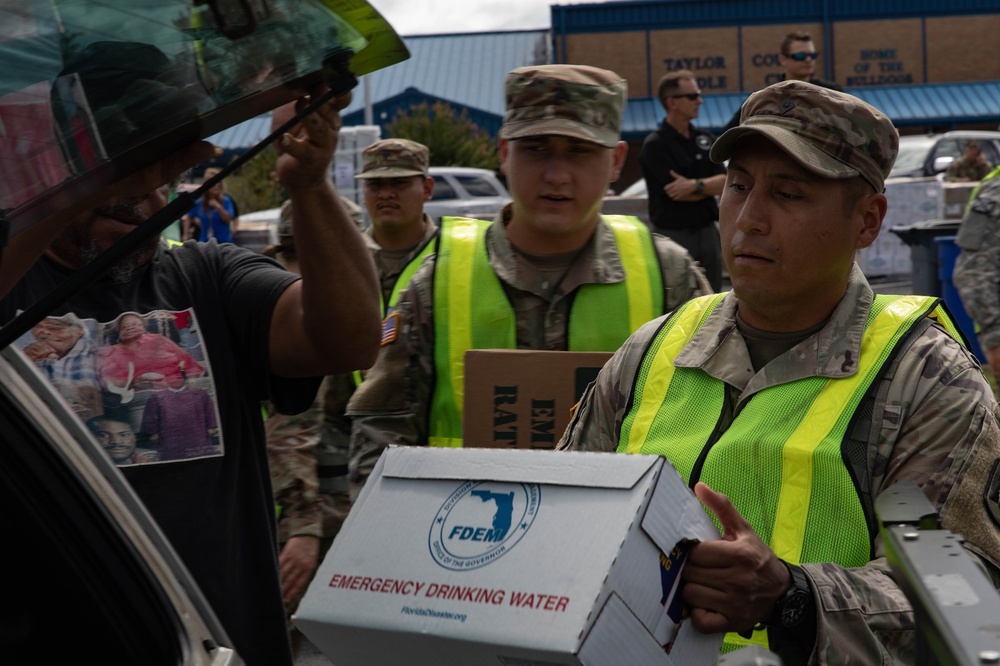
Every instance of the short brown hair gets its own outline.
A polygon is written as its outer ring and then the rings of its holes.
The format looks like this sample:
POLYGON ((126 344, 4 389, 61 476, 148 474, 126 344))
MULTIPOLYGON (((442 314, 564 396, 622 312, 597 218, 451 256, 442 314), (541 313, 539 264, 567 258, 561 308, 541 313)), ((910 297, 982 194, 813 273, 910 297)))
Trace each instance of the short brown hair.
POLYGON ((789 49, 792 43, 797 41, 808 42, 813 41, 811 34, 805 31, 794 31, 785 35, 780 45, 780 53, 785 56, 789 55, 789 49))
POLYGON ((658 97, 665 107, 665 101, 669 94, 673 92, 679 88, 679 82, 682 80, 689 80, 696 81, 696 76, 692 71, 684 69, 685 70, 677 70, 666 74, 661 77, 658 83, 658 97))

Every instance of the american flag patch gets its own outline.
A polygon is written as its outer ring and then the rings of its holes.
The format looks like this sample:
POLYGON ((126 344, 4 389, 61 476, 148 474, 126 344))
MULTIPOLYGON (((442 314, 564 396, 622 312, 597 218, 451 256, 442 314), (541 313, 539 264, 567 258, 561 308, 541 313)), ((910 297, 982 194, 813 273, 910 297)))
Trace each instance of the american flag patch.
POLYGON ((381 346, 384 346, 393 342, 397 339, 399 320, 399 313, 394 312, 386 317, 382 322, 381 346))

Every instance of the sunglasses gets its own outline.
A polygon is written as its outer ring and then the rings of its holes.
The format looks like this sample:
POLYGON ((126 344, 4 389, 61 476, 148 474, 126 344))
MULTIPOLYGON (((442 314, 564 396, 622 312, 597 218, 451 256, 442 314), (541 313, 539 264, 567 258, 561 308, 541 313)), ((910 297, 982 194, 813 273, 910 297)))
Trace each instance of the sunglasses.
POLYGON ((695 93, 681 94, 674 95, 668 96, 671 98, 685 98, 692 101, 699 99, 703 95, 699 92, 693 92, 695 93))
POLYGON ((786 57, 796 61, 804 61, 808 58, 815 60, 818 58, 819 52, 813 51, 815 52, 800 52, 791 54, 787 54, 786 57))

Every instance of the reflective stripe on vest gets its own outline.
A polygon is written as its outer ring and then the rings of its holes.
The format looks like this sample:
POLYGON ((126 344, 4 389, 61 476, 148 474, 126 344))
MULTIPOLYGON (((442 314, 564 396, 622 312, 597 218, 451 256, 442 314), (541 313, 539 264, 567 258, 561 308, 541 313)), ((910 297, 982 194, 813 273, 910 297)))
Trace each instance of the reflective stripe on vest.
POLYGON ((639 327, 664 312, 664 290, 659 259, 647 228, 636 218, 621 216, 602 216, 612 230, 626 276, 623 282, 604 285, 589 284, 581 286, 574 297, 568 328, 569 348, 575 351, 614 351, 639 327), (622 341, 609 347, 616 340, 622 341))
MULTIPOLYGON (((462 218, 443 218, 441 224, 433 279, 435 383, 428 421, 428 439, 432 446, 461 446, 464 391, 464 353, 471 349, 516 349, 516 316, 501 283, 490 265, 485 241, 486 231, 492 222, 462 218)), ((664 291, 658 257, 650 232, 638 219, 621 216, 605 216, 604 220, 612 228, 628 284, 590 285, 578 291, 572 303, 567 331, 568 348, 573 351, 615 351, 639 326, 663 313, 664 291)))
MULTIPOLYGON (((425 258, 436 250, 434 240, 437 236, 431 236, 414 258, 407 264, 397 277, 390 294, 388 305, 384 301, 381 288, 379 291, 380 311, 384 318, 394 310, 402 293, 425 258)), ((355 386, 360 386, 363 380, 360 370, 352 372, 355 386)))
MULTIPOLYGON (((729 496, 758 534, 780 558, 795 564, 806 562, 835 562, 846 567, 861 566, 871 559, 871 543, 864 511, 850 473, 843 463, 841 448, 856 410, 900 340, 918 320, 928 315, 954 330, 938 299, 920 296, 875 296, 863 336, 858 372, 842 379, 811 377, 764 389, 747 401, 724 434, 715 431, 725 406, 725 385, 698 368, 675 368, 672 362, 722 299, 716 295, 697 299, 681 308, 661 329, 647 351, 637 376, 633 404, 623 423, 618 451, 667 456, 690 485, 699 480, 729 496)), ((732 633, 726 637, 726 651, 749 643, 732 633)), ((766 644, 766 632, 755 632, 752 642, 766 644)))

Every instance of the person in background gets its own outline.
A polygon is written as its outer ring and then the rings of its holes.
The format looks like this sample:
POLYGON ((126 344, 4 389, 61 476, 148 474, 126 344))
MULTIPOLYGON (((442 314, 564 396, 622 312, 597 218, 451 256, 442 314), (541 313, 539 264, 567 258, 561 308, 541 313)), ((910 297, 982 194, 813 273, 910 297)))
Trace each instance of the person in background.
POLYGON ((950 182, 979 182, 994 168, 982 153, 978 141, 970 140, 965 145, 965 153, 951 163, 946 171, 944 179, 950 182))
POLYGON ((965 309, 976 325, 978 341, 986 358, 986 364, 995 379, 1000 377, 1000 176, 1000 167, 990 173, 990 177, 983 180, 974 191, 958 230, 955 241, 960 250, 953 272, 952 279, 965 309))
POLYGON ((390 444, 460 446, 462 441, 464 349, 482 348, 611 351, 640 324, 710 289, 701 271, 679 244, 652 234, 639 219, 600 215, 604 193, 620 172, 628 146, 619 137, 626 96, 626 81, 611 71, 579 65, 548 65, 515 69, 505 78, 507 108, 500 134, 499 155, 513 201, 500 210, 493 221, 443 217, 434 257, 426 258, 383 323, 382 347, 378 360, 349 402, 348 413, 352 420, 349 466, 353 495, 359 491, 384 448, 390 444), (643 296, 627 298, 628 285, 642 286, 643 296), (449 354, 440 352, 447 341, 449 354))
POLYGON ((754 93, 743 107, 741 124, 718 138, 711 151, 713 161, 729 160, 720 218, 725 258, 734 290, 692 300, 670 315, 645 325, 610 359, 585 395, 558 448, 562 449, 662 455, 668 457, 721 528, 722 538, 693 545, 682 570, 683 596, 698 631, 727 632, 725 650, 753 643, 768 645, 786 664, 907 663, 918 662, 915 612, 890 572, 873 509, 875 497, 898 481, 916 481, 939 513, 944 528, 963 535, 963 546, 1000 586, 1000 505, 997 498, 1000 433, 997 403, 981 369, 935 297, 875 295, 853 257, 875 241, 888 207, 883 185, 898 151, 898 134, 887 116, 854 96, 798 81, 784 81, 754 93))
POLYGON ((694 73, 687 70, 679 70, 662 76, 658 85, 658 96, 666 114, 661 126, 645 138, 640 152, 639 161, 647 186, 650 219, 654 230, 667 236, 685 248, 704 270, 713 290, 720 291, 722 284, 722 260, 718 227, 718 206, 716 200, 725 181, 725 167, 712 162, 707 156, 715 137, 693 125, 703 102, 694 73))
MULTIPOLYGON (((838 91, 843 91, 842 87, 835 82, 815 76, 817 63, 820 53, 817 49, 809 32, 803 31, 793 31, 785 35, 780 43, 778 58, 783 70, 779 80, 795 80, 807 82, 818 86, 838 91)), ((738 125, 740 120, 740 113, 738 109, 722 131, 726 131, 738 125)))
MULTIPOLYGON (((346 446, 342 455, 342 491, 332 497, 320 494, 321 482, 318 462, 324 423, 324 397, 329 391, 328 386, 334 377, 352 377, 348 372, 325 377, 311 406, 299 414, 281 414, 271 400, 262 404, 269 470, 277 520, 279 556, 278 561, 281 587, 293 657, 299 654, 304 637, 291 620, 323 556, 336 535, 350 508, 346 479, 346 446)), ((272 258, 294 274, 300 271, 293 230, 291 201, 285 201, 281 207, 277 232, 278 244, 264 248, 262 254, 272 258)))
MULTIPOLYGON (((279 535, 282 588, 290 618, 316 569, 345 521, 351 505, 347 474, 350 421, 344 411, 363 372, 335 374, 324 378, 317 399, 308 411, 292 416, 277 414, 267 405, 268 454, 276 503, 280 506, 279 535)), ((363 235, 374 260, 381 284, 380 301, 383 315, 393 306, 404 286, 430 248, 437 226, 422 210, 433 189, 433 179, 428 176, 429 150, 421 144, 403 139, 388 139, 375 142, 363 151, 362 172, 356 176, 364 183, 364 202, 372 223, 363 235)), ((278 245, 263 250, 292 272, 299 270, 291 217, 291 203, 282 206, 278 228, 278 245)), ((290 622, 293 649, 297 649, 303 637, 290 622)))
MULTIPOLYGON (((239 224, 239 215, 236 203, 225 191, 224 180, 208 189, 196 202, 194 206, 182 219, 182 240, 194 239, 205 242, 214 237, 219 243, 233 243, 239 224)), ((213 166, 205 169, 202 182, 207 182, 222 170, 213 166)))

